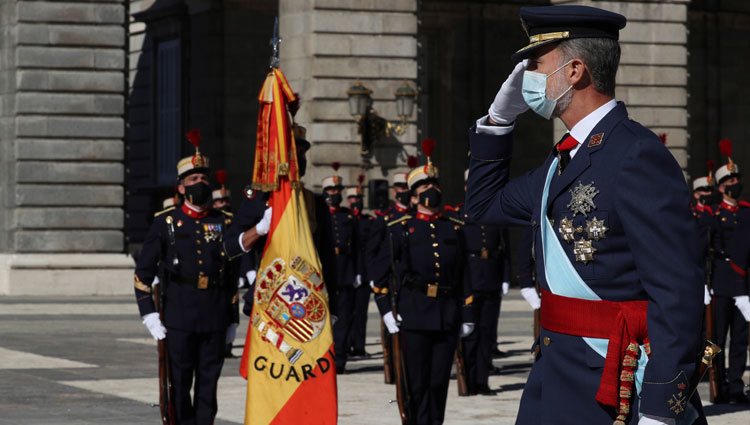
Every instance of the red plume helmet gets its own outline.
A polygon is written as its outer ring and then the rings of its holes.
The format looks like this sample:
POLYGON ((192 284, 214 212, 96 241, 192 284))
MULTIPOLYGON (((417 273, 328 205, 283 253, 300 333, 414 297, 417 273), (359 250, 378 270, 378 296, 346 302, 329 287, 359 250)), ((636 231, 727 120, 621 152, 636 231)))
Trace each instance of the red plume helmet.
POLYGON ((667 133, 660 133, 658 136, 662 143, 662 144, 666 145, 667 139, 667 133))
POLYGON ((332 162, 332 164, 331 165, 335 172, 337 172, 340 168, 341 167, 341 163, 336 161, 337 162, 332 162))
POLYGON ((217 182, 223 187, 225 185, 227 177, 226 171, 223 169, 221 169, 216 171, 215 176, 217 182))
POLYGON ((198 150, 199 146, 201 142, 201 134, 200 129, 191 129, 191 130, 187 132, 186 136, 189 142, 198 150))
POLYGON ((418 164, 418 160, 416 156, 412 155, 409 155, 407 158, 407 166, 411 169, 416 168, 418 164))
POLYGON ((735 172, 736 168, 731 158, 733 152, 732 141, 727 138, 720 140, 719 145, 720 154, 727 157, 727 167, 730 172, 735 172))
POLYGON ((422 151, 427 158, 428 160, 428 164, 431 164, 431 157, 433 152, 435 148, 436 143, 435 139, 430 138, 426 138, 421 142, 422 151))
POLYGON ((359 186, 362 186, 365 180, 365 176, 364 174, 360 174, 358 177, 358 180, 359 186))

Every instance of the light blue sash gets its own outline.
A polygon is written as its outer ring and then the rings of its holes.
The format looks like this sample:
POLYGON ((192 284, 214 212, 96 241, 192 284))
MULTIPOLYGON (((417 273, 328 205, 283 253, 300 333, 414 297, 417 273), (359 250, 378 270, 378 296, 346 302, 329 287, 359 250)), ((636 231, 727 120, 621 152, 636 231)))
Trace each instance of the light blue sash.
MULTIPOLYGON (((602 300, 599 296, 589 287, 576 271, 568 256, 557 237, 547 215, 547 204, 550 185, 559 160, 555 157, 548 171, 542 196, 540 220, 542 224, 541 234, 545 275, 550 291, 561 296, 590 300, 602 300)), ((583 337, 584 341, 597 353, 605 359, 608 346, 608 339, 583 337)), ((643 346, 641 346, 641 352, 635 377, 635 383, 639 395, 641 390, 645 368, 648 360, 643 346)))
MULTIPOLYGON (((590 300, 602 300, 599 296, 589 287, 576 271, 555 233, 553 228, 547 216, 547 204, 550 185, 558 164, 558 158, 554 158, 548 171, 542 196, 540 221, 542 225, 541 234, 545 276, 551 292, 561 296, 590 300)), ((638 368, 635 375, 635 381, 638 397, 640 397, 645 369, 648 359, 644 347, 640 345, 641 353, 638 363, 638 368)), ((584 341, 599 355, 606 359, 608 344, 608 339, 583 337, 584 341)), ((684 417, 676 422, 682 425, 692 424, 698 417, 698 411, 688 401, 684 417)))

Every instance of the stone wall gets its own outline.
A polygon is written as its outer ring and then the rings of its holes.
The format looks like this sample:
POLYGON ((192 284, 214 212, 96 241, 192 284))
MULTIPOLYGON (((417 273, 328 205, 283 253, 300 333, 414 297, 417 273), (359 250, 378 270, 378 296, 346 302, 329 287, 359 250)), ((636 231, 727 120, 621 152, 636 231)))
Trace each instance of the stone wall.
MULTIPOLYGON (((360 159, 360 136, 349 110, 346 91, 356 81, 361 81, 373 90, 374 107, 382 117, 392 120, 396 119, 394 91, 407 80, 416 89, 417 65, 417 0, 280 0, 279 5, 282 42, 281 55, 281 68, 286 74, 292 87, 301 94, 302 102, 296 121, 307 127, 309 140, 314 144, 308 156, 310 163, 305 180, 309 188, 319 189, 321 179, 332 173, 330 163, 337 160, 343 164, 341 171, 345 185, 353 185, 362 171, 360 159)), ((405 153, 413 154, 417 148, 416 107, 412 122, 404 136, 393 138, 375 148, 374 167, 366 172, 368 179, 388 177, 395 169, 404 169, 405 153)))
MULTIPOLYGON (((66 269, 67 261, 58 261, 67 253, 90 253, 79 270, 96 268, 106 254, 123 252, 123 157, 125 65, 125 19, 127 4, 122 0, 99 0, 87 2, 4 0, 0 2, 0 25, 2 33, 0 48, 0 137, 2 201, 0 235, 0 293, 26 293, 35 285, 55 286, 52 270, 66 269), (41 270, 43 276, 27 279, 17 277, 17 267, 41 270), (37 258, 29 264, 27 257, 37 258)), ((118 262, 126 256, 112 256, 118 262)))
MULTIPOLYGON (((592 6, 617 12, 627 17, 628 23, 620 35, 622 54, 617 80, 616 98, 626 104, 631 117, 658 134, 666 133, 668 147, 683 168, 687 168, 688 158, 687 150, 689 138, 688 129, 688 103, 687 82, 688 78, 687 23, 687 0, 640 1, 552 0, 556 4, 576 4, 592 6)), ((556 119, 555 140, 566 131, 561 122, 556 119)))

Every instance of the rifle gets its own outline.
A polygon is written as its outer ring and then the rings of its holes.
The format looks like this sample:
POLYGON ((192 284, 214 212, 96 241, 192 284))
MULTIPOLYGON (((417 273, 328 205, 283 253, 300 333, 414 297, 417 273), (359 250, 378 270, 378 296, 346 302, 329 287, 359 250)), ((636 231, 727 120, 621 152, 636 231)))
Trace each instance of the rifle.
MULTIPOLYGON (((395 379, 396 379, 396 393, 398 406, 401 419, 403 425, 409 425, 409 409, 410 399, 408 383, 405 373, 405 366, 401 351, 400 342, 400 333, 391 334, 391 341, 395 379)), ((392 232, 388 231, 391 257, 391 268, 390 287, 389 291, 392 311, 394 318, 398 318, 397 299, 396 293, 397 289, 397 276, 394 255, 394 248, 392 232)))
POLYGON ((383 321, 381 319, 380 323, 381 343, 381 347, 383 351, 384 383, 387 384, 393 384, 394 380, 393 361, 391 355, 391 341, 389 337, 390 336, 384 325, 383 321))
MULTIPOLYGON (((157 341, 158 365, 159 391, 159 403, 162 425, 176 425, 176 416, 174 410, 173 396, 174 392, 169 364, 166 338, 157 341)), ((162 265, 162 275, 163 279, 153 292, 155 306, 159 315, 160 320, 164 323, 164 302, 163 304, 164 287, 167 283, 168 279, 168 271, 166 266, 162 265)), ((172 217, 166 217, 170 247, 174 244, 174 227, 172 217)))
MULTIPOLYGON (((711 227, 707 227, 707 234, 708 251, 706 256, 705 273, 706 286, 711 290, 712 286, 712 279, 714 252, 711 227)), ((705 308, 705 315, 704 322, 706 339, 711 342, 714 337, 714 330, 713 297, 711 301, 705 308)), ((710 401, 714 403, 719 393, 716 373, 713 357, 709 359, 711 363, 708 369, 710 401)))
POLYGON ((470 395, 468 385, 466 373, 465 363, 463 353, 463 343, 460 338, 459 338, 455 354, 456 377, 457 381, 458 395, 462 397, 468 396, 470 395))

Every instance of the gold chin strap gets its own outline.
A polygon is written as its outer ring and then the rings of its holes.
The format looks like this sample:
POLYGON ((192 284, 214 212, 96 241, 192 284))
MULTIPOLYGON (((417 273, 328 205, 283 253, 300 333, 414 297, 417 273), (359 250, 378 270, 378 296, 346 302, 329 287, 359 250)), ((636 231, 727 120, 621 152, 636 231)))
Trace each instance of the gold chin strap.
POLYGON ((566 39, 570 37, 569 31, 562 32, 556 32, 540 34, 534 35, 529 37, 529 43, 534 43, 551 40, 557 40, 566 39))

